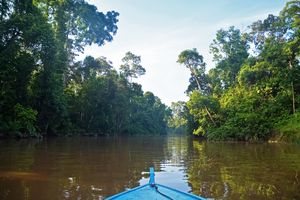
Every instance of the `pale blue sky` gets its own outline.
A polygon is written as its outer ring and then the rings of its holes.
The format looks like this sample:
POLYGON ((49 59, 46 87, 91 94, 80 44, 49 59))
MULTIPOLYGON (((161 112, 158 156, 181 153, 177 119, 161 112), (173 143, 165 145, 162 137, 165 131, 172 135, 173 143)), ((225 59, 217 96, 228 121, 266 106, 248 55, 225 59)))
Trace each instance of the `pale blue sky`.
POLYGON ((199 53, 203 55, 208 69, 214 66, 212 61, 212 57, 209 53, 209 45, 214 38, 217 30, 234 25, 242 30, 246 30, 248 25, 257 20, 266 18, 268 14, 273 14, 278 15, 280 10, 284 7, 286 0, 89 0, 88 2, 97 6, 100 11, 105 12, 110 10, 114 10, 120 13, 118 25, 118 32, 112 42, 108 43, 101 47, 93 46, 86 48, 85 55, 91 55, 95 57, 104 56, 113 62, 115 67, 119 67, 122 58, 128 50, 141 57, 142 64, 146 69, 146 74, 135 81, 143 85, 143 90, 152 92, 168 105, 175 101, 182 100, 188 100, 184 92, 188 86, 190 74, 188 70, 176 63, 177 57, 181 51, 186 49, 197 48, 199 53))

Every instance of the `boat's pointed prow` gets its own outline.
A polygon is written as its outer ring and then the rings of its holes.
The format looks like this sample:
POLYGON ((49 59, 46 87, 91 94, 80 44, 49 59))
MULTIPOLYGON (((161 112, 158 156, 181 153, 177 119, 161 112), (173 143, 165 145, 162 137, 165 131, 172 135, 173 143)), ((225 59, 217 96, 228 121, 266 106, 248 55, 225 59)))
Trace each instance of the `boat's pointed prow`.
POLYGON ((156 185, 155 184, 155 177, 154 168, 152 167, 150 167, 150 175, 149 184, 152 186, 156 185))
POLYGON ((150 175, 149 184, 147 184, 128 190, 107 198, 106 200, 142 200, 140 199, 146 200, 150 200, 154 199, 159 200, 167 200, 165 199, 174 200, 204 200, 206 199, 195 195, 183 192, 180 191, 166 186, 155 183, 155 175, 154 168, 150 166, 150 175))

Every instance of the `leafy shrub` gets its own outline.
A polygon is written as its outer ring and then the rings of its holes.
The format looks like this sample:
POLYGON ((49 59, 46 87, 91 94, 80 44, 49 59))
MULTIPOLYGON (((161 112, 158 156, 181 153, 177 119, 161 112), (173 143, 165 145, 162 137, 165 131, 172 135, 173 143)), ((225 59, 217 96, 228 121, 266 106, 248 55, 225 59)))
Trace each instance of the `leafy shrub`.
POLYGON ((280 139, 279 139, 280 141, 289 142, 294 142, 300 144, 300 112, 299 112, 294 115, 290 116, 289 116, 280 121, 277 125, 275 129, 276 129, 276 132, 279 132, 280 139))
POLYGON ((37 111, 30 108, 25 107, 18 103, 14 107, 14 119, 8 122, 9 131, 11 135, 19 137, 23 137, 38 136, 36 126, 36 121, 37 111))

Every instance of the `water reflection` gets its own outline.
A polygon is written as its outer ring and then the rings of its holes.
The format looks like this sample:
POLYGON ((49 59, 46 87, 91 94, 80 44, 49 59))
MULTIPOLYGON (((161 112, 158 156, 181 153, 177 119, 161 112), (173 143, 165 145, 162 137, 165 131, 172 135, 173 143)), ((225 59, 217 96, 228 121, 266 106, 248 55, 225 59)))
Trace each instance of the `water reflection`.
POLYGON ((180 190, 215 199, 300 199, 300 184, 299 180, 300 164, 300 147, 293 145, 265 144, 215 143, 203 143, 188 137, 141 136, 128 138, 61 138, 41 140, 0 141, 0 199, 102 199, 108 196, 139 185, 148 182, 148 170, 150 166, 155 166, 156 171, 156 181, 160 183, 180 190))
POLYGON ((298 174, 300 170, 300 151, 299 146, 279 144, 248 144, 234 143, 230 144, 218 143, 200 143, 194 140, 193 144, 194 152, 194 158, 188 161, 188 179, 194 193, 217 199, 300 199, 300 183, 298 179, 298 174))

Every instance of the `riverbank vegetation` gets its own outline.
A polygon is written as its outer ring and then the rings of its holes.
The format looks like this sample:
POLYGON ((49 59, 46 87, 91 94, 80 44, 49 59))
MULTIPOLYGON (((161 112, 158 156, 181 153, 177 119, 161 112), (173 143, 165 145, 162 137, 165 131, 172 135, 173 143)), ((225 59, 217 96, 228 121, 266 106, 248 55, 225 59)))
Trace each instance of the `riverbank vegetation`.
POLYGON ((207 66, 202 55, 195 49, 188 49, 181 52, 176 61, 191 72, 190 83, 186 91, 190 99, 186 102, 174 102, 169 109, 160 99, 150 92, 144 92, 141 85, 133 81, 147 72, 141 63, 141 57, 129 51, 124 56, 121 66, 114 66, 108 58, 87 56, 81 61, 77 61, 77 55, 84 52, 85 47, 92 44, 100 46, 112 41, 118 29, 117 25, 119 13, 115 11, 105 13, 98 11, 96 7, 83 0, 64 0, 60 1, 48 0, 21 1, 5 0, 0 3, 1 10, 0 21, 0 136, 9 137, 38 137, 46 135, 71 135, 78 134, 89 135, 102 134, 109 135, 132 134, 163 134, 169 131, 175 133, 186 132, 212 140, 264 141, 276 135, 279 140, 290 141, 299 141, 300 68, 299 64, 300 44, 300 0, 289 1, 278 16, 270 14, 266 19, 253 22, 245 32, 233 27, 218 30, 210 47, 216 67, 207 66))
POLYGON ((131 134, 166 133, 166 117, 169 113, 167 107, 152 92, 143 92, 141 86, 132 80, 146 73, 141 63, 141 57, 129 52, 125 54, 118 72, 106 57, 95 58, 88 56, 82 61, 76 61, 76 55, 83 52, 87 45, 95 44, 101 46, 113 40, 113 36, 117 33, 117 25, 119 13, 112 11, 105 13, 98 11, 96 7, 83 0, 64 0, 60 1, 50 0, 19 1, 5 0, 0 3, 1 10, 0 21, 0 110, 0 135, 6 137, 22 137, 50 135, 95 134, 131 134))
POLYGON ((253 22, 245 32, 233 27, 217 31, 216 36, 210 46, 210 51, 214 58, 215 66, 207 72, 203 56, 195 49, 189 49, 182 51, 178 57, 178 62, 190 70, 191 74, 190 84, 186 92, 190 99, 184 104, 180 103, 180 109, 176 111, 175 118, 184 117, 180 120, 175 120, 178 126, 185 127, 196 135, 202 136, 210 140, 229 140, 252 141, 266 140, 276 133, 280 135, 279 140, 290 141, 299 141, 300 131, 299 127, 300 83, 300 0, 294 0, 288 2, 278 16, 270 14, 266 19, 253 22))
POLYGON ((275 129, 277 132, 277 134, 275 136, 276 141, 280 141, 296 143, 300 144, 300 116, 299 111, 297 114, 293 115, 290 116, 279 122, 275 129))

